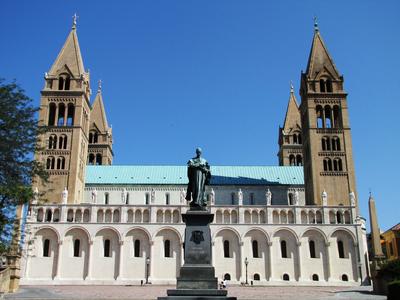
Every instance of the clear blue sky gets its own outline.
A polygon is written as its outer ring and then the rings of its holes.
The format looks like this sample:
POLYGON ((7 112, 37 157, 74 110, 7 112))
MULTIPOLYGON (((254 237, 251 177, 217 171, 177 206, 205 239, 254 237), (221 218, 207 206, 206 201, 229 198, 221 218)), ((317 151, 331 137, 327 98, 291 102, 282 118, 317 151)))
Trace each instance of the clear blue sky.
POLYGON ((340 72, 344 75, 349 107, 358 192, 362 215, 368 217, 367 200, 370 187, 376 199, 381 228, 385 230, 400 221, 399 171, 400 163, 398 151, 400 147, 399 129, 400 53, 400 1, 390 1, 161 1, 2 1, 0 63, 0 76, 10 80, 14 78, 38 104, 44 83, 43 76, 55 59, 71 27, 71 17, 76 11, 78 15, 78 34, 85 67, 91 71, 92 90, 96 92, 98 78, 103 80, 103 92, 109 123, 113 126, 114 140, 115 164, 183 164, 191 157, 196 146, 202 146, 205 156, 212 165, 277 165, 278 127, 282 125, 289 95, 289 83, 292 79, 298 92, 300 73, 306 67, 313 31, 313 16, 318 15, 320 31, 340 72), (191 124, 199 115, 201 120, 191 124))

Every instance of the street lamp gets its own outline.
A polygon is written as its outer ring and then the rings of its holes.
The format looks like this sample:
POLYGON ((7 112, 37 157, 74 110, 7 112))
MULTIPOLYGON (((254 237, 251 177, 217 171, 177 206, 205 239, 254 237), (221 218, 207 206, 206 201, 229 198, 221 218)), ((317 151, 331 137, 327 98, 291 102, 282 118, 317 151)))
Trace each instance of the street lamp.
POLYGON ((246 256, 244 263, 245 263, 246 271, 246 280, 245 284, 248 285, 248 263, 249 263, 247 258, 246 256))
POLYGON ((146 282, 144 283, 148 284, 149 283, 148 279, 149 277, 149 273, 150 259, 148 256, 146 259, 146 282))

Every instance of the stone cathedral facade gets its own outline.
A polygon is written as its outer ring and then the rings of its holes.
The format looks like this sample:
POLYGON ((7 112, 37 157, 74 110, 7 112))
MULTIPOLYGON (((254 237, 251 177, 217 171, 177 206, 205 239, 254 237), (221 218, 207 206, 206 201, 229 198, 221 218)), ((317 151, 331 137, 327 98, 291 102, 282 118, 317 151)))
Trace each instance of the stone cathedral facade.
MULTIPOLYGON (((46 185, 35 181, 32 187, 40 193, 45 192, 46 202, 35 197, 28 209, 21 273, 23 284, 138 284, 143 279, 155 284, 174 283, 183 262, 184 225, 180 216, 189 208, 184 196, 187 182, 186 166, 149 166, 131 165, 113 166, 112 131, 108 124, 100 85, 92 103, 89 71, 84 70, 75 23, 59 54, 44 78, 39 124, 47 129, 41 138, 42 150, 35 155, 46 165, 51 182, 46 185)), ((235 284, 252 281, 254 285, 360 285, 367 281, 367 262, 364 219, 359 216, 346 93, 343 80, 316 26, 306 70, 301 76, 300 91, 301 101, 299 106, 292 86, 283 126, 279 130, 279 166, 212 166, 213 177, 207 192, 209 207, 215 217, 211 226, 213 263, 219 280, 226 279, 235 284)))

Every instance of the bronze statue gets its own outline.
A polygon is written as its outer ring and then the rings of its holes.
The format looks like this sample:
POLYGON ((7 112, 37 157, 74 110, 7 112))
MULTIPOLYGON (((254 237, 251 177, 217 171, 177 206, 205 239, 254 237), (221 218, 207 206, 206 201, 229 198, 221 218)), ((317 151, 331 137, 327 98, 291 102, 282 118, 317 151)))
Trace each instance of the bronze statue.
POLYGON ((205 159, 201 157, 202 151, 199 147, 196 150, 196 156, 188 161, 188 171, 187 173, 189 181, 187 189, 186 200, 191 201, 190 204, 191 209, 204 210, 207 205, 207 201, 205 193, 205 185, 209 185, 211 177, 210 167, 208 163, 205 159))

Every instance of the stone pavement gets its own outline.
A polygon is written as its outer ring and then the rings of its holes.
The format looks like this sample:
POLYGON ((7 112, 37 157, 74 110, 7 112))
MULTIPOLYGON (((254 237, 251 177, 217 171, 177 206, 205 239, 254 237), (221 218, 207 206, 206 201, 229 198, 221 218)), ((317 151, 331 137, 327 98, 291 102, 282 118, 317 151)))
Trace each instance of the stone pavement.
MULTIPOLYGON (((165 296, 167 289, 176 288, 173 286, 105 286, 95 286, 22 286, 19 292, 12 294, 5 295, 3 299, 12 300, 111 300, 153 300, 160 296, 165 296)), ((299 287, 290 286, 251 287, 232 286, 228 288, 228 295, 235 296, 240 300, 255 300, 290 299, 294 298, 297 300, 307 299, 308 300, 326 299, 336 300, 349 299, 353 300, 386 299, 386 296, 373 295, 371 292, 371 287, 299 287)))

